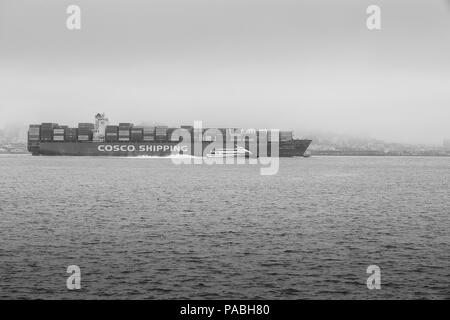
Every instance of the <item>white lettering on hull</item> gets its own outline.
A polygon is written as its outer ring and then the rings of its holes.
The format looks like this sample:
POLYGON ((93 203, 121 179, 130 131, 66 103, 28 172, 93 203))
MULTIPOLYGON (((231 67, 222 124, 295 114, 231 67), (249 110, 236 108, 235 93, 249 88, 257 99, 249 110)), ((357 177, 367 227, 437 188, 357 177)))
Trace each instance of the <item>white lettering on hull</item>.
POLYGON ((102 144, 97 147, 98 152, 133 152, 137 151, 142 152, 161 152, 159 151, 169 152, 167 151, 180 153, 182 151, 184 153, 188 152, 188 146, 170 145, 139 145, 136 149, 136 145, 118 145, 102 144))

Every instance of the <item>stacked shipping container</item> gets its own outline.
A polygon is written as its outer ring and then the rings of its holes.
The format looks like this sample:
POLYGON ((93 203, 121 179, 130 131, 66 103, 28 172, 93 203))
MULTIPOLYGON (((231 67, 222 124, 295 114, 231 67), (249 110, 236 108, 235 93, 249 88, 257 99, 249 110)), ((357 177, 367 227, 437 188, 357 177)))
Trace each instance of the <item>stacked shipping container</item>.
POLYGON ((79 123, 78 126, 78 141, 88 141, 92 140, 93 132, 94 128, 94 124, 90 123, 79 123))
POLYGON ((70 142, 76 142, 77 140, 77 132, 78 132, 77 128, 67 128, 65 131, 65 141, 70 142))
POLYGON ((119 127, 117 126, 108 125, 110 126, 106 126, 105 133, 105 140, 108 142, 113 142, 118 141, 118 135, 119 127))
MULTIPOLYGON (((105 141, 110 142, 114 142, 118 141, 125 142, 131 141, 131 142, 168 141, 174 142, 180 140, 172 137, 173 132, 178 128, 168 128, 168 126, 135 126, 131 123, 119 123, 119 126, 110 125, 106 126, 105 135, 105 141)), ((61 142, 92 141, 95 125, 92 123, 79 123, 77 128, 69 128, 66 126, 60 126, 56 123, 43 123, 40 125, 30 125, 28 133, 28 138, 31 142, 35 141, 50 142, 50 141, 61 142)), ((215 129, 221 132, 224 139, 230 139, 235 140, 242 136, 247 141, 255 140, 257 136, 257 141, 272 141, 270 131, 266 129, 254 130, 246 130, 230 128, 215 129)), ((206 129, 195 129, 191 126, 181 126, 181 128, 188 130, 195 141, 206 141, 210 142, 218 140, 214 133, 205 135, 206 129)), ((280 143, 293 141, 293 131, 279 131, 279 139, 280 143)))
POLYGON ((31 141, 39 141, 40 139, 40 125, 30 125, 28 133, 28 139, 31 141))
POLYGON ((41 140, 44 141, 52 141, 53 139, 53 129, 58 125, 55 123, 42 123, 41 126, 41 140))
POLYGON ((130 130, 133 126, 133 124, 131 123, 119 123, 118 136, 118 141, 130 141, 130 130))
POLYGON ((155 139, 158 140, 166 140, 167 138, 167 134, 168 126, 156 126, 155 131, 155 139))
POLYGON ((130 141, 135 142, 141 142, 143 139, 143 132, 144 128, 143 127, 133 126, 130 131, 130 141))
POLYGON ((143 141, 154 141, 155 139, 155 127, 151 126, 146 126, 144 127, 143 128, 143 141))
POLYGON ((56 126, 53 130, 53 141, 61 142, 65 140, 65 134, 66 126, 56 126))

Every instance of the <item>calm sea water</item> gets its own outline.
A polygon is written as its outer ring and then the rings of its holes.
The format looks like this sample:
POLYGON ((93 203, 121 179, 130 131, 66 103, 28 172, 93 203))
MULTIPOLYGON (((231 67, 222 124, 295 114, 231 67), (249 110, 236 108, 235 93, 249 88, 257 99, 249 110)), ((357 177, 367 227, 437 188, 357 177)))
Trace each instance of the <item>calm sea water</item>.
POLYGON ((261 177, 258 166, 242 165, 215 166, 199 165, 175 165, 168 159, 99 158, 77 157, 33 157, 26 155, 0 156, 0 298, 153 299, 206 298, 307 299, 450 298, 450 158, 388 157, 321 157, 281 159, 279 175, 261 177), (77 292, 66 289, 67 265, 79 265, 82 275, 82 289, 77 292), (366 268, 373 263, 381 268, 381 290, 368 290, 366 268))

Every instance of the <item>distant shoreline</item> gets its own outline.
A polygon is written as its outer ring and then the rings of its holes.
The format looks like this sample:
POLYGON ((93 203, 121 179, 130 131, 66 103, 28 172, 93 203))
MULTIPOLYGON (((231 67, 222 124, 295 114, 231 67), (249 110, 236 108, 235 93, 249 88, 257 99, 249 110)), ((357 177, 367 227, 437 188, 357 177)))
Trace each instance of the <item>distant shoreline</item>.
POLYGON ((421 153, 417 152, 418 153, 406 152, 391 152, 387 153, 377 152, 355 151, 310 151, 311 156, 372 156, 376 157, 383 156, 421 156, 444 157, 449 157, 450 153, 445 153, 444 151, 440 152, 436 152, 430 151, 421 153))

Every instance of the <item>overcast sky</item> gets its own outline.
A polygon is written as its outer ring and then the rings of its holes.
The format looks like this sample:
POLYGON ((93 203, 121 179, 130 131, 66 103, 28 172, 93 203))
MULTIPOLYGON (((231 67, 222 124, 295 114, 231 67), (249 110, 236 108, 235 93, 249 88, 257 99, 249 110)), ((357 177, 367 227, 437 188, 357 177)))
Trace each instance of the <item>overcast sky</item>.
POLYGON ((191 124, 195 120, 203 120, 205 126, 266 127, 370 136, 390 141, 421 143, 441 143, 445 137, 450 138, 450 8, 448 0, 313 0, 309 1, 291 0, 121 0, 0 0, 0 126, 54 121, 70 125, 91 120, 95 112, 106 112, 112 122, 135 122, 162 123, 170 125, 191 124), (80 5, 82 12, 82 30, 69 32, 66 27, 66 7, 71 4, 80 5), (366 27, 366 7, 371 4, 380 5, 382 12, 382 31, 369 31, 366 27))

